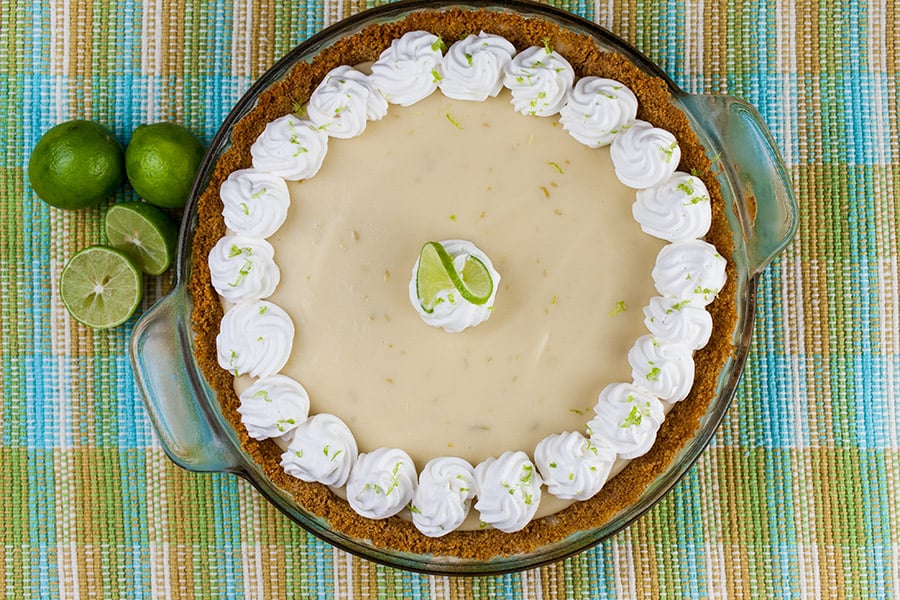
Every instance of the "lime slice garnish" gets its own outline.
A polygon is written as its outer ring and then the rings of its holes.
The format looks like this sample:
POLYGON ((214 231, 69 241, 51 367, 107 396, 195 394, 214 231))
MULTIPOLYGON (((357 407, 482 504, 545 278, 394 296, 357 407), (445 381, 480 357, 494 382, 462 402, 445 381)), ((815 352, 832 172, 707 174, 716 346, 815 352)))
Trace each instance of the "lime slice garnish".
POLYGON ((59 291, 64 305, 74 319, 83 324, 97 329, 114 327, 124 322, 133 314, 140 302, 142 293, 142 275, 127 256, 118 250, 104 246, 91 246, 80 251, 72 257, 63 269, 60 280, 59 291))
POLYGON ((151 275, 161 275, 171 264, 174 258, 178 233, 178 225, 166 212, 152 205, 141 202, 130 202, 111 206, 106 215, 106 232, 111 246, 125 253, 140 270, 151 275))
POLYGON ((427 242, 421 250, 416 280, 417 294, 423 309, 428 313, 433 312, 442 292, 457 290, 463 298, 472 304, 481 305, 488 301, 493 291, 493 282, 487 268, 481 260, 473 256, 467 256, 461 273, 454 267, 453 258, 439 242, 427 242))

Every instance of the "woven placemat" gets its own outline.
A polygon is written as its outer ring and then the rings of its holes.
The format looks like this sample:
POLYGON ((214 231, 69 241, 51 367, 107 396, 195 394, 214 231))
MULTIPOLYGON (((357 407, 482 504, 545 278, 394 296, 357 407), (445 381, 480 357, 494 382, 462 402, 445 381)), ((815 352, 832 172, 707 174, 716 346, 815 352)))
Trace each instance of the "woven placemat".
MULTIPOLYGON (((410 598, 892 597, 900 596, 900 543, 897 382, 900 378, 900 282, 898 244, 900 32, 896 3, 642 2, 554 3, 599 23, 635 44, 689 92, 738 94, 759 108, 782 150, 800 203, 800 234, 762 279, 755 343, 735 402, 709 449, 673 492, 633 526, 592 550, 552 566, 504 577, 461 579, 421 576, 371 564, 334 549, 291 524, 245 483, 232 476, 187 473, 170 463, 157 444, 134 384, 126 348, 134 321, 112 331, 92 332, 69 320, 56 291, 62 265, 78 248, 103 241, 101 208, 74 213, 55 210, 36 200, 26 178, 27 157, 40 134, 55 123, 81 116, 105 122, 123 143, 140 122, 178 120, 209 141, 233 103, 278 56, 323 27, 372 4, 354 1, 297 2, 85 1, 43 3, 3 0, 0 42, 0 125, 6 151, 0 157, 2 232, 0 236, 0 491, 0 589, 9 598, 99 597, 410 598)), ((164 277, 147 290, 144 310, 172 284, 164 277)), ((134 200, 134 193, 124 187, 112 201, 134 200)))

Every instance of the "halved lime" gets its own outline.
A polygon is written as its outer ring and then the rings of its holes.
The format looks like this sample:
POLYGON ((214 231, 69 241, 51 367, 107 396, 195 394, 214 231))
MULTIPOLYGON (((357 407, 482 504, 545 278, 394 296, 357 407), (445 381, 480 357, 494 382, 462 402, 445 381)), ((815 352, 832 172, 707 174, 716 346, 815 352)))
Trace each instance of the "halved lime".
POLYGON ((91 246, 76 253, 63 268, 59 288, 61 298, 66 308, 73 318, 84 325, 99 329, 114 327, 126 321, 135 311, 141 300, 143 283, 141 274, 124 252, 105 246, 91 246))
POLYGON ((158 207, 142 202, 129 202, 114 205, 107 211, 105 225, 110 245, 126 254, 139 269, 150 275, 159 275, 166 271, 174 259, 178 233, 178 225, 170 215, 158 207))
POLYGON ((422 307, 427 313, 432 313, 441 293, 455 289, 467 301, 476 305, 481 305, 487 302, 493 291, 493 282, 487 268, 481 260, 471 255, 466 258, 462 271, 458 273, 453 263, 453 258, 439 242, 426 242, 420 253, 416 282, 418 296, 422 307))

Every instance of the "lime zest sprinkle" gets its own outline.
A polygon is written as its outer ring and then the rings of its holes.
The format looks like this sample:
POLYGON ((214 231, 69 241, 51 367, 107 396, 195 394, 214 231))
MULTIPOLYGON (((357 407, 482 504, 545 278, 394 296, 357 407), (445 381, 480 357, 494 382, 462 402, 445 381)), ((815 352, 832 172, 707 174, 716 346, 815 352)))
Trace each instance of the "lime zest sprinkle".
POLYGON ((550 39, 549 37, 545 37, 542 41, 544 46, 545 51, 548 55, 553 53, 553 50, 550 44, 550 39))
POLYGON ((450 214, 449 217, 450 221, 451 221, 455 222, 457 218, 455 214, 450 214))
POLYGON ((693 196, 695 191, 693 187, 690 182, 686 181, 681 181, 675 188, 682 192, 688 196, 693 196))
POLYGON ((431 73, 433 77, 433 83, 437 83, 441 82, 443 78, 441 74, 436 70, 438 69, 433 69, 432 68, 431 73))
POLYGON ((435 42, 431 46, 432 51, 442 51, 446 49, 446 44, 439 35, 435 42))
POLYGON ((466 53, 465 56, 467 62, 469 66, 472 66, 473 64, 473 59, 472 54, 468 53, 466 53))
POLYGON ((421 510, 413 504, 411 503, 409 506, 410 512, 414 514, 421 514, 421 510))
POLYGON ((268 309, 268 306, 266 305, 261 305, 259 309, 259 314, 262 315, 266 313, 268 309))
POLYGON ((671 143, 668 147, 661 147, 660 150, 665 154, 665 158, 666 162, 670 162, 674 154, 675 149, 678 147, 677 141, 671 143))
POLYGON ((254 397, 260 398, 264 400, 266 402, 272 402, 272 399, 271 399, 267 390, 258 390, 254 395, 254 397))
POLYGON ((244 215, 245 215, 249 216, 250 212, 248 204, 244 202, 240 202, 240 206, 244 215))
POLYGON ((550 462, 549 465, 550 468, 557 468, 557 463, 555 462, 550 462))
POLYGON ((563 174, 564 172, 561 166, 556 162, 552 161, 548 161, 547 165, 548 164, 559 172, 559 174, 563 174))
POLYGON ((660 367, 653 366, 646 376, 646 379, 650 381, 658 381, 661 371, 660 367))
POLYGON ((620 313, 627 311, 626 301, 622 300, 618 300, 613 310, 609 314, 610 316, 614 316, 620 313))
POLYGON ((570 472, 568 475, 568 480, 571 481, 575 479, 575 474, 574 472, 570 472))
POLYGON ((260 190, 256 192, 251 195, 251 199, 258 199, 262 197, 268 192, 267 188, 264 186, 260 190))
POLYGON ((463 130, 463 127, 458 120, 456 120, 449 112, 445 115, 447 119, 456 129, 460 130, 463 130))
POLYGON ((631 410, 624 421, 622 422, 621 427, 624 428, 635 426, 639 426, 641 423, 643 418, 643 414, 637 406, 632 406, 631 410))

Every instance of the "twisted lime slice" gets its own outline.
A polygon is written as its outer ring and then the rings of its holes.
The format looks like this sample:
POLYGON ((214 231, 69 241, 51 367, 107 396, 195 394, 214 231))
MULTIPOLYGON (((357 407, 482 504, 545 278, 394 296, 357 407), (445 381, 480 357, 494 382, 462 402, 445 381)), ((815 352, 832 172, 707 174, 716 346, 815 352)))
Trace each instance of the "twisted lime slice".
POLYGON ((417 293, 421 306, 426 313, 432 313, 440 298, 442 292, 456 290, 467 301, 475 305, 484 305, 489 299, 493 291, 493 282, 486 266, 480 259, 471 255, 467 257, 461 272, 457 272, 453 264, 453 258, 439 242, 427 242, 421 250, 416 280, 417 293))

